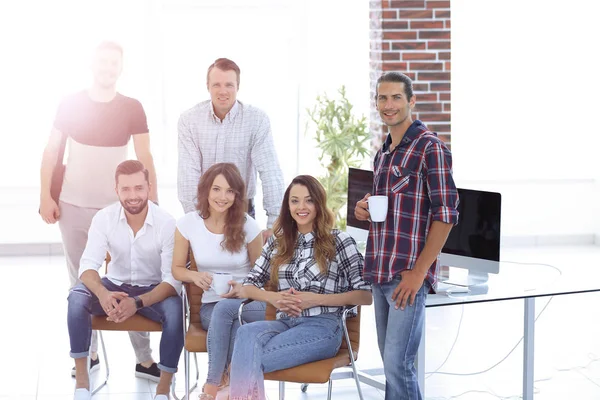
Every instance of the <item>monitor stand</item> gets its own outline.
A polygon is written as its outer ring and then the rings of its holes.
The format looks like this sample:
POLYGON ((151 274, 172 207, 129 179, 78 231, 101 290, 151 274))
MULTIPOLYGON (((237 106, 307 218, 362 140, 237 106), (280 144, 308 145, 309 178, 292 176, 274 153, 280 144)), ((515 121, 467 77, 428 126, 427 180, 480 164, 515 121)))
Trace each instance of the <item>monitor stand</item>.
POLYGON ((471 288, 485 286, 489 278, 489 274, 486 272, 480 272, 458 267, 442 266, 438 275, 438 283, 436 288, 436 292, 449 294, 456 293, 469 293, 471 288))

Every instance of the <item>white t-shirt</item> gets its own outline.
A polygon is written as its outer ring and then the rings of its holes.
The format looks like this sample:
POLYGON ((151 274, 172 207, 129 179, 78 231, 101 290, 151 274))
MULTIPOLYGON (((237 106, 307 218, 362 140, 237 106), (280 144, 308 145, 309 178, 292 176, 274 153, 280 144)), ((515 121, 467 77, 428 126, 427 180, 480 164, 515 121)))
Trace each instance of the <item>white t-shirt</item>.
MULTIPOLYGON (((241 283, 247 275, 251 267, 248 255, 247 246, 243 246, 241 250, 236 253, 232 253, 224 249, 221 244, 224 239, 224 234, 216 234, 211 232, 207 229, 204 221, 200 216, 197 211, 193 211, 186 214, 177 221, 177 228, 183 237, 189 241, 199 271, 228 273, 232 274, 234 280, 241 283)), ((246 221, 244 227, 246 244, 254 240, 261 231, 259 225, 253 218, 246 214, 246 221)), ((202 303, 210 303, 222 300, 222 298, 211 289, 209 291, 205 291, 202 298, 202 303)))

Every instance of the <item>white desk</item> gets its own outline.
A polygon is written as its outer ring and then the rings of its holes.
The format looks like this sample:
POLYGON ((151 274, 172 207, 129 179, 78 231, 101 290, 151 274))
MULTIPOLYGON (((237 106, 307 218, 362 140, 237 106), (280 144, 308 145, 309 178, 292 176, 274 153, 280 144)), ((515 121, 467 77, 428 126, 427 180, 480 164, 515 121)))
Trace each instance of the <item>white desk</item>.
MULTIPOLYGON (((542 297, 574 294, 600 291, 600 268, 591 263, 587 265, 574 265, 562 271, 543 264, 518 264, 501 262, 499 274, 490 274, 487 284, 471 287, 469 293, 457 293, 450 296, 443 294, 428 295, 426 308, 465 304, 492 302, 523 299, 524 308, 524 329, 523 374, 523 400, 533 400, 534 380, 535 298, 542 297)), ((416 363, 420 389, 424 398, 425 390, 425 327, 424 327, 416 363)), ((383 375, 383 369, 360 370, 359 375, 359 381, 385 391, 385 384, 374 376, 383 375)))

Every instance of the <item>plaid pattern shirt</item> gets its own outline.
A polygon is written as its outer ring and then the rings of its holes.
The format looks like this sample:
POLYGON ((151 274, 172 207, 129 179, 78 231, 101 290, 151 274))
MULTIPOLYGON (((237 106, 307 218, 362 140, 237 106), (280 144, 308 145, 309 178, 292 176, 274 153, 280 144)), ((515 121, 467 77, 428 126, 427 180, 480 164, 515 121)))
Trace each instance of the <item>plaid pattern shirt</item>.
MULTIPOLYGON (((336 258, 329 264, 327 273, 322 274, 314 256, 315 239, 313 233, 301 234, 299 232, 294 254, 289 262, 280 266, 278 278, 278 291, 286 291, 293 287, 296 291, 306 291, 321 294, 333 294, 346 292, 354 290, 366 290, 371 291, 371 285, 362 278, 363 256, 359 251, 353 238, 344 232, 335 229, 331 231, 335 238, 336 258)), ((277 250, 275 241, 272 235, 263 248, 262 253, 245 280, 243 285, 253 285, 262 289, 270 279, 271 259, 277 250)), ((302 316, 313 316, 326 313, 336 313, 340 315, 343 311, 344 307, 317 306, 303 310, 302 316)), ((286 317, 286 313, 278 311, 277 318, 286 317)))
MULTIPOLYGON (((424 246, 432 221, 438 221, 454 224, 458 223, 458 193, 452 175, 452 159, 450 151, 441 140, 420 121, 416 120, 408 129, 397 148, 390 149, 392 136, 388 136, 382 148, 376 154, 374 161, 374 178, 372 195, 388 195, 388 213, 385 222, 371 223, 366 250, 364 277, 375 283, 386 283, 397 277, 402 271, 412 269, 424 246)), ((426 280, 435 288, 438 259, 429 268, 426 280)))
POLYGON ((268 116, 258 108, 237 101, 222 122, 215 114, 211 102, 207 100, 193 107, 181 115, 178 126, 178 197, 186 213, 194 210, 198 184, 202 173, 216 163, 231 162, 237 166, 246 185, 248 199, 255 198, 257 173, 259 172, 263 190, 263 204, 267 214, 267 227, 270 229, 278 216, 285 189, 283 176, 276 154, 268 116))

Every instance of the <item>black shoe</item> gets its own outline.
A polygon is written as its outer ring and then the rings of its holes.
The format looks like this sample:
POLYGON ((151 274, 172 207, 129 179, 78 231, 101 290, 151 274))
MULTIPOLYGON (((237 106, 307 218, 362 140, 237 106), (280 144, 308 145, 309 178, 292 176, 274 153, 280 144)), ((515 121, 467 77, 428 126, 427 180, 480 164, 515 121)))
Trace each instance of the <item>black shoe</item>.
POLYGON ((135 376, 141 378, 147 379, 158 383, 160 380, 160 370, 158 367, 157 363, 153 363, 148 369, 141 364, 136 364, 136 368, 135 376))
MULTIPOLYGON (((99 370, 100 369, 99 362, 100 364, 99 357, 98 357, 94 360, 95 359, 91 359, 90 364, 90 368, 89 372, 91 375, 91 373, 99 370)), ((76 376, 76 371, 75 367, 73 367, 71 372, 71 376, 74 377, 76 376)))

